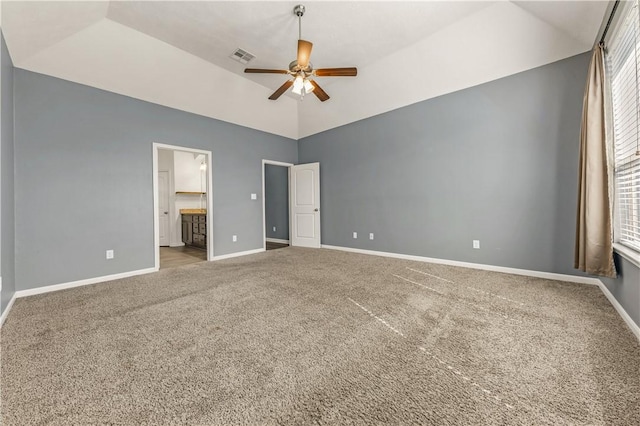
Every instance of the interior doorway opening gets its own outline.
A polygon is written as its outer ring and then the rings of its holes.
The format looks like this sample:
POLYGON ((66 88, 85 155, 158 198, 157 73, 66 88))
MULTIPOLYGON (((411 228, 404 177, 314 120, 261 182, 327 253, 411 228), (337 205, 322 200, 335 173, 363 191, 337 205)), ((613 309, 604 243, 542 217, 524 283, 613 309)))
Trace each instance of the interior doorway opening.
POLYGON ((211 166, 212 154, 208 151, 170 145, 153 143, 154 238, 155 266, 156 270, 185 265, 213 259, 213 255, 212 174, 211 166))
POLYGON ((267 160, 263 160, 262 168, 263 196, 263 237, 264 241, 263 248, 266 250, 271 250, 290 246, 290 222, 289 212, 290 208, 289 195, 290 176, 289 169, 293 164, 267 160))

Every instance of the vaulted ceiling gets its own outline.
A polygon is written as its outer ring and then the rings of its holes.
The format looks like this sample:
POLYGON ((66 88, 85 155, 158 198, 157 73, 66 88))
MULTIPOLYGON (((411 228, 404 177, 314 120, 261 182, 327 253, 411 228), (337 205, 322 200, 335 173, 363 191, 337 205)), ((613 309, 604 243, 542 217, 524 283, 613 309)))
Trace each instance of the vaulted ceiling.
POLYGON ((191 1, 119 1, 31 2, 2 2, 2 29, 15 66, 155 103, 296 139, 430 98, 520 72, 587 51, 593 46, 607 6, 607 1, 469 1, 424 1, 420 2, 384 1, 355 2, 345 1, 302 1, 307 11, 302 20, 302 37, 314 43, 311 61, 316 68, 358 66, 357 78, 326 77, 316 79, 332 98, 322 104, 312 94, 301 101, 291 93, 273 102, 266 98, 287 79, 284 75, 244 74, 244 67, 286 69, 295 56, 299 22, 291 10, 301 1, 191 1), (247 66, 230 57, 237 47, 256 55, 247 66))

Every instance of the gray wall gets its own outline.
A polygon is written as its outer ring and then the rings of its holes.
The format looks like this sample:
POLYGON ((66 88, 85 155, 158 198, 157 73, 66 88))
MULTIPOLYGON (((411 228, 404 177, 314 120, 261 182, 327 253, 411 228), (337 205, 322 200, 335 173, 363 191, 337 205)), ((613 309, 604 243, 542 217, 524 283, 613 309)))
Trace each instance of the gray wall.
POLYGON ((618 279, 600 278, 604 284, 633 320, 640 326, 640 269, 629 261, 617 254, 615 258, 617 270, 619 275, 618 279))
POLYGON ((267 238, 272 238, 285 240, 289 240, 289 216, 288 193, 288 167, 265 164, 265 210, 266 234, 267 238), (272 231, 275 225, 276 231, 272 231))
POLYGON ((262 201, 249 199, 251 193, 261 194, 262 158, 294 163, 297 159, 297 142, 293 140, 204 117, 179 111, 16 68, 14 76, 15 98, 16 289, 20 290, 154 267, 152 169, 152 143, 156 142, 209 150, 213 152, 213 227, 215 256, 262 248, 262 201), (107 249, 115 249, 115 259, 107 261, 104 254, 107 249), (238 242, 232 243, 232 234, 238 235, 238 242))
POLYGON ((0 60, 0 79, 2 99, 2 114, 0 122, 1 143, 0 148, 0 233, 1 242, 0 247, 0 259, 2 282, 2 290, 0 296, 0 313, 4 311, 15 292, 15 261, 14 252, 15 248, 14 239, 15 232, 14 223, 14 119, 13 110, 14 106, 13 91, 13 65, 6 46, 4 38, 0 32, 1 55, 0 60))
POLYGON ((299 140, 299 159, 301 163, 319 161, 321 166, 322 243, 326 244, 573 275, 573 250, 580 124, 583 93, 589 58, 587 53, 532 70, 409 106, 299 140), (481 250, 472 249, 473 239, 480 240, 481 250), (351 237, 354 230, 361 236, 356 240, 351 237), (375 241, 367 239, 370 232, 375 233, 375 241))

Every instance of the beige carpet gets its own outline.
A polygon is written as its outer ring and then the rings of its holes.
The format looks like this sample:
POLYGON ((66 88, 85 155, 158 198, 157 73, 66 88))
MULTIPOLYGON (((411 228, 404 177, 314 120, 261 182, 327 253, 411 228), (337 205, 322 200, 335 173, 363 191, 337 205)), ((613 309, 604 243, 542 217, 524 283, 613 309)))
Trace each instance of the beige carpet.
POLYGON ((284 248, 241 258, 195 264, 152 274, 17 300, 1 333, 2 423, 6 425, 51 424, 387 424, 554 424, 640 424, 640 345, 597 287, 326 250, 284 248))

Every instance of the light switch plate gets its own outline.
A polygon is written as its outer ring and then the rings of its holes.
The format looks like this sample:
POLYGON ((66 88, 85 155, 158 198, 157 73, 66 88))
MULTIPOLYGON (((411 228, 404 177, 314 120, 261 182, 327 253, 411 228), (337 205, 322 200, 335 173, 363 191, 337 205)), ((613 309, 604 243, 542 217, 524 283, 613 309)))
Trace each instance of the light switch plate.
POLYGON ((106 253, 106 259, 113 259, 114 257, 114 250, 107 250, 106 253))
POLYGON ((251 196, 251 200, 257 200, 257 195, 256 193, 252 193, 251 196))
POLYGON ((232 237, 232 241, 235 242, 237 242, 237 235, 233 235, 232 237))
POLYGON ((370 233, 369 235, 369 239, 372 240, 374 240, 374 233, 370 233))
POLYGON ((353 238, 356 239, 357 239, 357 232, 353 232, 353 238))
POLYGON ((476 249, 480 249, 480 241, 478 240, 473 240, 473 248, 476 249))

